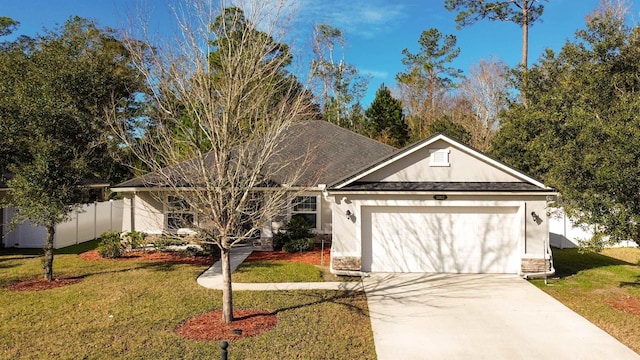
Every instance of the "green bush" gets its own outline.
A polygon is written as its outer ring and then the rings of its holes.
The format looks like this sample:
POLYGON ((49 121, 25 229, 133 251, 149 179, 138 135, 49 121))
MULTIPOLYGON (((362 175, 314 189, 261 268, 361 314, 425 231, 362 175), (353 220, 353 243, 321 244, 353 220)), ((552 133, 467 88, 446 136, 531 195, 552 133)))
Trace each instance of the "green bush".
POLYGON ((186 245, 187 241, 177 238, 173 238, 166 236, 160 236, 158 239, 154 240, 154 244, 157 250, 166 250, 167 247, 172 246, 177 246, 186 245))
POLYGON ((278 246, 282 246, 282 250, 289 252, 301 252, 311 250, 314 248, 313 234, 312 234, 311 230, 313 226, 308 220, 303 217, 294 216, 283 227, 284 232, 277 234, 277 239, 274 239, 274 249, 278 246))
POLYGON ((124 240, 124 244, 127 250, 131 250, 139 248, 145 244, 145 239, 148 234, 141 232, 135 230, 126 233, 123 239, 124 240))
POLYGON ((314 247, 314 242, 313 238, 302 238, 290 240, 283 245, 282 249, 287 252, 302 252, 312 250, 314 247))
POLYGON ((285 239, 285 242, 288 242, 289 240, 304 239, 312 237, 311 229, 314 227, 310 224, 308 220, 301 216, 293 216, 283 227, 285 239))
POLYGON ((212 255, 215 257, 220 257, 220 253, 221 253, 219 246, 215 244, 209 243, 199 243, 203 250, 205 256, 206 255, 212 255))
POLYGON ((122 244, 120 234, 119 232, 106 232, 99 237, 100 242, 99 244, 98 251, 101 257, 106 258, 116 258, 122 256, 125 250, 122 244))

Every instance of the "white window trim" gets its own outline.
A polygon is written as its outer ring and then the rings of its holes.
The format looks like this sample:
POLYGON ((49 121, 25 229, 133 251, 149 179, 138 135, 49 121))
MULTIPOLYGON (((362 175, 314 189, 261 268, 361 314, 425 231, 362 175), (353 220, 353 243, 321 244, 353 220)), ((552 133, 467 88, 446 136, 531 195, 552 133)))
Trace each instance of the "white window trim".
POLYGON ((320 232, 321 228, 321 199, 320 195, 314 194, 303 194, 305 193, 296 195, 292 198, 290 203, 293 205, 289 209, 289 214, 288 218, 291 219, 294 215, 299 214, 316 214, 316 221, 315 225, 312 229, 313 232, 316 233, 320 232), (316 207, 315 211, 294 211, 294 207, 293 203, 296 197, 315 197, 316 201, 316 207))
POLYGON ((430 149, 430 160, 429 165, 433 167, 450 167, 450 149, 430 149), (444 157, 444 160, 440 158, 438 157, 444 157))

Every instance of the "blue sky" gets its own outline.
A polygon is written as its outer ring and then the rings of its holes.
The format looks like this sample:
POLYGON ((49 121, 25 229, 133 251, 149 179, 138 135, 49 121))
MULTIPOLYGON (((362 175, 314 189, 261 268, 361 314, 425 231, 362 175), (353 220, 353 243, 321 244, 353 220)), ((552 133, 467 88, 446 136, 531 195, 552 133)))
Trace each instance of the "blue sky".
MULTIPOLYGON (((343 30, 346 38, 346 61, 372 77, 368 92, 363 102, 367 107, 381 83, 394 87, 396 74, 404 70, 401 62, 403 49, 407 48, 412 52, 418 52, 418 39, 422 31, 435 27, 442 33, 456 35, 461 54, 452 65, 467 72, 470 66, 482 59, 499 58, 512 67, 519 63, 521 55, 521 30, 515 23, 482 21, 457 31, 454 19, 455 13, 446 11, 441 0, 294 0, 298 5, 295 36, 296 45, 308 48, 313 25, 326 23, 343 30)), ((142 3, 138 0, 0 0, 0 16, 8 16, 21 22, 16 34, 33 35, 42 31, 43 27, 52 28, 57 24, 61 24, 73 15, 94 19, 101 26, 120 27, 127 22, 127 15, 135 13, 142 3)), ((584 27, 585 16, 594 10, 600 0, 550 0, 546 5, 541 23, 536 23, 530 30, 529 64, 534 63, 546 47, 559 50, 566 40, 572 38, 575 31, 584 27)), ((162 28, 173 21, 173 17, 168 9, 166 0, 144 0, 144 8, 149 10, 152 26, 162 28)), ((640 16, 640 5, 635 0, 631 10, 632 22, 637 23, 640 16)))

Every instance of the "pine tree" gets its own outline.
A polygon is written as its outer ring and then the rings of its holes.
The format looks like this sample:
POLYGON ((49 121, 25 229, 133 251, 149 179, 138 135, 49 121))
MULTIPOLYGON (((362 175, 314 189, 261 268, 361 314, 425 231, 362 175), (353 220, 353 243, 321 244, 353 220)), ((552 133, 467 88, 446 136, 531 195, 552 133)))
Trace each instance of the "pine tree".
POLYGON ((405 117, 403 112, 402 103, 397 99, 393 97, 389 89, 383 83, 376 93, 375 99, 365 113, 371 125, 374 138, 393 146, 400 147, 405 146, 409 138, 409 130, 405 121, 405 117))

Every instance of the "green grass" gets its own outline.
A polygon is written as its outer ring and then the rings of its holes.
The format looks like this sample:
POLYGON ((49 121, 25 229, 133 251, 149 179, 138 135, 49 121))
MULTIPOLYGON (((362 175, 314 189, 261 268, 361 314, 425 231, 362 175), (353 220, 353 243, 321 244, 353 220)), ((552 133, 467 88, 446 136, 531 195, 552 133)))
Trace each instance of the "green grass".
MULTIPOLYGON (((17 250, 0 254, 0 303, 2 307, 0 314, 0 358, 123 359, 156 358, 161 359, 194 358, 220 358, 219 342, 206 342, 186 340, 176 335, 174 331, 180 324, 189 318, 221 307, 221 292, 203 288, 196 284, 196 278, 205 268, 191 265, 154 263, 141 261, 84 261, 67 249, 57 254, 54 261, 54 275, 72 275, 84 277, 80 283, 50 290, 30 292, 11 292, 5 286, 14 281, 42 276, 41 257, 17 250)), ((236 309, 262 309, 278 312, 279 322, 274 329, 258 336, 230 342, 229 359, 303 358, 308 359, 343 358, 350 359, 375 359, 375 354, 365 295, 357 292, 310 291, 246 292, 238 291, 233 294, 236 309)))
POLYGON ((615 308, 611 303, 620 299, 640 303, 640 267, 638 263, 640 259, 640 249, 632 248, 622 248, 620 249, 607 249, 599 254, 591 253, 581 254, 575 249, 553 249, 554 264, 556 269, 557 277, 549 280, 547 287, 542 280, 531 281, 537 286, 607 332, 640 354, 640 340, 637 336, 640 332, 640 314, 629 313, 615 308))
POLYGON ((281 261, 252 261, 240 264, 232 274, 232 281, 242 283, 263 283, 286 282, 319 282, 323 281, 322 275, 322 271, 313 265, 296 263, 281 261))

